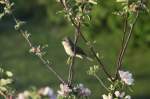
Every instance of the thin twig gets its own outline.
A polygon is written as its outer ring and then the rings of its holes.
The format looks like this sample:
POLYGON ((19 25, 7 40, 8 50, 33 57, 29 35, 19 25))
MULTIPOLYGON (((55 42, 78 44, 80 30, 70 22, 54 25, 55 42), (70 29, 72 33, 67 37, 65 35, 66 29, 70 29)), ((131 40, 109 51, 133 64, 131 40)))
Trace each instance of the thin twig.
POLYGON ((127 12, 124 16, 124 28, 122 40, 121 47, 119 53, 119 55, 117 61, 117 66, 121 65, 120 64, 120 59, 121 55, 124 45, 127 31, 128 25, 128 14, 127 12))
POLYGON ((96 79, 97 79, 102 86, 109 92, 111 90, 108 89, 100 78, 101 77, 97 77, 99 76, 95 74, 96 79))
POLYGON ((93 46, 88 44, 89 42, 88 41, 81 32, 80 30, 80 34, 82 38, 86 44, 90 49, 92 53, 100 65, 102 69, 106 75, 110 80, 114 80, 113 79, 109 73, 107 71, 105 67, 106 67, 101 60, 96 54, 96 52, 93 46))
POLYGON ((37 54, 38 57, 47 68, 61 81, 61 83, 65 84, 65 82, 62 78, 52 67, 42 56, 38 56, 37 54))
POLYGON ((120 61, 119 59, 120 63, 117 68, 116 73, 116 77, 115 77, 116 79, 118 75, 118 71, 121 69, 122 65, 123 58, 128 46, 130 39, 132 35, 133 31, 134 28, 136 23, 139 16, 139 12, 137 12, 135 19, 131 25, 130 26, 130 30, 127 37, 123 48, 120 55, 120 61))
POLYGON ((72 83, 72 81, 74 77, 74 66, 73 68, 75 61, 76 51, 76 47, 79 36, 77 31, 75 34, 74 43, 74 55, 75 56, 71 57, 71 63, 69 67, 69 71, 68 82, 70 86, 72 83))
POLYGON ((139 16, 139 15, 138 11, 135 19, 132 25, 131 26, 131 30, 130 28, 129 35, 127 37, 127 41, 125 42, 125 46, 124 46, 120 60, 120 65, 122 65, 122 61, 126 50, 128 46, 129 41, 132 35, 134 27, 136 23, 139 16))

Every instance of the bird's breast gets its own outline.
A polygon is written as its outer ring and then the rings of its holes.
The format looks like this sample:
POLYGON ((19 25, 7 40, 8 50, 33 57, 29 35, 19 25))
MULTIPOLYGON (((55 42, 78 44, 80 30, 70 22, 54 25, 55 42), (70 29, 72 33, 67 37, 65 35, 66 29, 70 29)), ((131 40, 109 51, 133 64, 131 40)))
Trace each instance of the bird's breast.
POLYGON ((64 43, 63 46, 64 44, 64 48, 66 52, 69 56, 74 56, 74 53, 71 47, 72 46, 67 45, 69 44, 64 43))

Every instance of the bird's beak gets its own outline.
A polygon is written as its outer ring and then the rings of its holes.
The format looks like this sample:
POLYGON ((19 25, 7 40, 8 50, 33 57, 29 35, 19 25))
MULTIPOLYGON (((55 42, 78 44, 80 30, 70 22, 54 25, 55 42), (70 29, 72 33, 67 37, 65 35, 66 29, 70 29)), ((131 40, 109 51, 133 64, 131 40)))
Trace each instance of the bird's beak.
POLYGON ((61 43, 64 45, 65 41, 63 40, 61 43))

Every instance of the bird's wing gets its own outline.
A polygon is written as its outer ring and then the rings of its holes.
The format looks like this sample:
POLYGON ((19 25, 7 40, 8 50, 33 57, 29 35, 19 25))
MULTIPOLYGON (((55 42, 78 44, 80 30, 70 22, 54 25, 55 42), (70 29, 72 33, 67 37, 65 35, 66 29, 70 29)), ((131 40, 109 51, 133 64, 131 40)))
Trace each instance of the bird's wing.
POLYGON ((77 45, 75 49, 76 53, 76 54, 80 54, 86 56, 86 53, 79 47, 77 45))

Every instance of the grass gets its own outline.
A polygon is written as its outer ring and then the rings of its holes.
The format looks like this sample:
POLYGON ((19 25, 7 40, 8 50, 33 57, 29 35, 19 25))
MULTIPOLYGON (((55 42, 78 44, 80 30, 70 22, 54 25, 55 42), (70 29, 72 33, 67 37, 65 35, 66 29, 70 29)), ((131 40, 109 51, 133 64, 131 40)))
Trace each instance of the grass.
MULTIPOLYGON (((0 53, 1 51, 0 60, 0 64, 2 64, 4 68, 8 68, 8 69, 12 70, 15 76, 15 80, 14 87, 19 91, 25 90, 31 86, 35 86, 40 87, 47 85, 48 85, 55 89, 59 87, 58 84, 60 83, 54 76, 51 72, 49 72, 45 66, 41 64, 41 62, 34 56, 29 53, 29 50, 27 45, 23 38, 11 28, 12 29, 7 29, 10 31, 1 31, 0 34, 0 53)), ((58 73, 64 77, 64 79, 67 79, 68 70, 68 66, 66 64, 67 55, 66 55, 62 46, 60 42, 62 38, 66 35, 71 35, 72 29, 60 28, 58 27, 54 28, 50 26, 46 26, 41 24, 37 25, 33 24, 33 25, 27 27, 28 30, 31 31, 32 35, 32 40, 36 45, 40 44, 45 45, 43 44, 48 44, 49 46, 46 51, 47 53, 46 57, 51 61, 54 63, 54 67, 58 73)), ((150 56, 149 48, 145 46, 144 47, 134 48, 131 42, 125 58, 124 65, 125 70, 129 70, 134 73, 135 82, 135 86, 133 87, 134 91, 132 94, 135 97, 132 99, 146 99, 150 98, 150 88, 149 84, 150 80, 149 78, 150 74, 149 70, 150 70, 149 66, 150 62, 149 60, 150 56)), ((95 38, 97 42, 94 47, 96 47, 98 52, 100 52, 103 57, 103 61, 108 65, 107 69, 109 69, 113 72, 115 68, 115 62, 114 62, 117 55, 117 52, 119 48, 121 35, 118 33, 114 34, 103 34, 99 35, 95 38)), ((101 94, 105 93, 105 92, 96 79, 92 77, 88 76, 86 72, 88 69, 92 64, 87 62, 86 60, 82 61, 79 59, 76 60, 75 68, 76 72, 75 73, 75 81, 79 83, 83 83, 91 89, 93 94, 91 98, 92 99, 99 99, 101 94)), ((104 78, 103 72, 101 70, 100 73, 100 77, 104 78)), ((86 45, 85 47, 81 42, 81 46, 86 49, 86 45)), ((90 51, 86 50, 88 54, 88 52, 90 51)))

